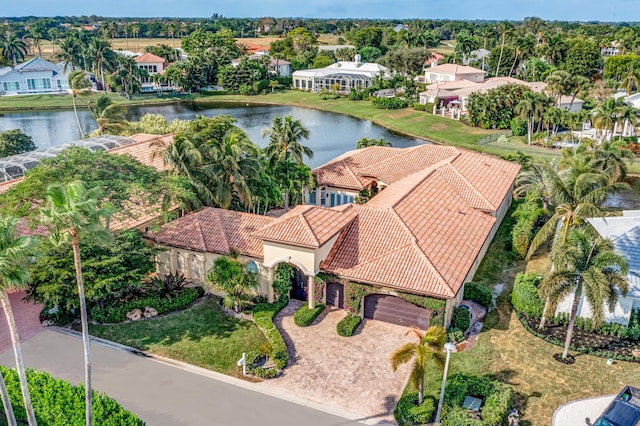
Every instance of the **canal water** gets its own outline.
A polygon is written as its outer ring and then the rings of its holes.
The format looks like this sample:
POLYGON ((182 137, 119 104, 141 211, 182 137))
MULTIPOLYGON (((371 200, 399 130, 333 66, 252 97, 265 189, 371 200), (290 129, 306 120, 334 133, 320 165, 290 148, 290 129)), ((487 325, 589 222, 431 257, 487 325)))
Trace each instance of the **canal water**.
MULTIPOLYGON (((310 130, 310 139, 302 142, 314 151, 314 157, 308 162, 311 167, 320 165, 356 147, 356 143, 361 137, 377 138, 383 137, 395 147, 409 147, 424 143, 425 141, 394 133, 369 121, 338 114, 300 107, 218 103, 207 104, 177 103, 176 104, 129 107, 128 112, 129 120, 138 120, 144 113, 162 114, 169 122, 175 118, 184 119, 192 119, 197 114, 208 116, 227 114, 236 118, 238 126, 246 131, 249 136, 258 146, 265 147, 268 143, 268 139, 262 137, 262 130, 271 127, 274 116, 290 114, 310 130)), ((48 147, 80 139, 80 135, 73 110, 56 110, 54 111, 36 111, 0 113, 0 131, 18 128, 33 138, 35 144, 40 148, 48 147)), ((96 129, 96 124, 88 111, 83 109, 78 112, 83 128, 88 133, 96 129)))

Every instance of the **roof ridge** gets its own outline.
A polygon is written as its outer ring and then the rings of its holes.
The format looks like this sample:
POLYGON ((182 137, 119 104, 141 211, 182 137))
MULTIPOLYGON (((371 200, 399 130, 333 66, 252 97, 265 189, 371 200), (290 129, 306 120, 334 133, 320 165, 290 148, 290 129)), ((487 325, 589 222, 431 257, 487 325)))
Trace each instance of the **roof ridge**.
MULTIPOLYGON (((452 162, 449 165, 456 175, 460 177, 463 181, 469 185, 473 191, 493 209, 497 209, 497 207, 488 200, 470 181, 454 166, 452 162)), ((474 208, 473 206, 470 207, 474 208)))
MULTIPOLYGON (((299 217, 304 221, 303 224, 304 224, 307 231, 308 232, 310 232, 317 245, 320 246, 320 241, 306 217, 306 213, 315 210, 315 209, 311 208, 313 209, 308 209, 300 214, 299 217)), ((329 210, 331 209, 326 209, 329 210)))
POLYGON ((221 210, 216 209, 211 211, 215 212, 214 213, 215 219, 218 223, 228 251, 230 251, 232 248, 229 242, 228 236, 223 221, 222 221, 220 216, 221 214, 221 210))
POLYGON ((202 244, 203 249, 208 252, 208 247, 206 242, 204 238, 204 233, 200 222, 200 218, 196 216, 194 222, 194 223, 198 230, 197 235, 199 239, 202 244))

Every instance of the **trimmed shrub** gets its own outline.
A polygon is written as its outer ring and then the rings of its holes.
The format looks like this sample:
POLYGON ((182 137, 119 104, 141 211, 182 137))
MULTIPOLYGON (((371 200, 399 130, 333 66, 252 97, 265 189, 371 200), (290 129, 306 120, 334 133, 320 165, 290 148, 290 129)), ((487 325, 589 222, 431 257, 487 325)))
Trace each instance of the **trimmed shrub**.
POLYGON ((465 300, 469 300, 474 301, 478 303, 488 309, 492 307, 493 296, 490 290, 486 286, 482 284, 474 283, 470 282, 465 284, 463 296, 465 300))
POLYGON ((124 303, 104 307, 96 306, 90 309, 90 317, 95 321, 102 323, 118 323, 124 321, 127 313, 135 309, 139 309, 143 310, 147 307, 151 307, 156 309, 160 315, 175 311, 184 309, 193 303, 197 298, 203 294, 202 288, 199 287, 195 288, 186 288, 179 294, 171 299, 158 294, 153 294, 139 299, 124 303))
POLYGON ((447 339, 449 342, 458 343, 462 342, 465 339, 463 331, 457 328, 452 327, 447 330, 447 339))
POLYGON ((405 394, 399 400, 394 413, 396 419, 399 425, 418 425, 430 423, 434 414, 436 406, 436 399, 430 396, 426 396, 422 404, 418 406, 418 391, 405 394))
POLYGON ((312 324, 315 319, 324 311, 325 305, 321 303, 317 303, 313 309, 309 309, 307 304, 302 305, 294 314, 294 321, 297 326, 302 327, 306 327, 312 324))
POLYGON ((265 356, 258 351, 253 351, 246 354, 246 367, 248 373, 257 377, 265 379, 273 378, 277 376, 279 372, 277 368, 265 368, 258 365, 258 361, 265 356))
POLYGON ((449 379, 445 392, 445 408, 442 421, 442 426, 458 426, 462 425, 495 426, 501 425, 506 419, 513 402, 514 392, 510 386, 504 383, 492 380, 486 377, 480 377, 460 373, 454 375, 449 379), (483 403, 480 413, 480 422, 474 413, 468 410, 460 410, 461 406, 466 395, 482 399, 483 403))
POLYGON ((417 110, 418 111, 425 111, 425 105, 418 102, 414 102, 413 105, 413 109, 417 110))
POLYGON ((283 300, 274 304, 262 303, 255 306, 252 311, 255 322, 264 334, 271 347, 271 357, 278 369, 283 369, 288 364, 288 357, 286 345, 279 331, 273 322, 275 315, 287 305, 288 300, 283 300))
POLYGON ((349 314, 337 324, 337 334, 344 337, 348 337, 352 336, 362 320, 359 316, 349 314))
MULTIPOLYGON (((34 409, 39 423, 51 426, 81 425, 85 423, 85 391, 83 385, 73 386, 67 382, 53 377, 45 372, 27 369, 27 380, 34 409)), ((92 403, 94 423, 98 425, 112 426, 127 425, 144 425, 143 421, 138 419, 136 415, 124 409, 113 399, 93 391, 93 398, 92 403)), ((17 421, 25 423, 27 419, 17 372, 0 365, 0 372, 4 378, 17 421)))
POLYGON ((451 324, 452 328, 456 328, 460 330, 465 331, 470 327, 470 313, 467 309, 459 307, 455 307, 454 310, 451 324))
POLYGON ((512 291, 512 304, 516 310, 518 312, 531 318, 540 319, 542 316, 544 309, 544 301, 540 299, 538 292, 538 286, 541 280, 539 275, 532 273, 518 273, 515 278, 514 287, 512 291))
POLYGON ((409 104, 403 99, 394 97, 392 98, 373 98, 372 103, 373 107, 377 109, 386 109, 393 110, 407 108, 409 104))
POLYGON ((510 125, 511 130, 513 136, 522 136, 527 135, 528 132, 527 123, 526 121, 518 117, 516 117, 511 120, 510 125))

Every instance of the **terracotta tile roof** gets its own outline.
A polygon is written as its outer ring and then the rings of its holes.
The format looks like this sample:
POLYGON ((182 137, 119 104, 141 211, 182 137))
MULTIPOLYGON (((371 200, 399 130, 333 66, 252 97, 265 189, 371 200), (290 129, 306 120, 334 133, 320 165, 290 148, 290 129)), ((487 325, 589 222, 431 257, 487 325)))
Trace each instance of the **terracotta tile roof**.
POLYGON ((156 55, 147 52, 135 58, 134 59, 136 63, 164 63, 165 59, 156 55))
POLYGON ((244 255, 257 258, 263 258, 263 244, 261 240, 251 235, 258 230, 271 224, 276 219, 270 217, 208 207, 187 215, 165 225, 157 232, 148 233, 147 238, 159 244, 202 252, 209 252, 223 254, 227 254, 233 249, 237 250, 244 255))
POLYGON ((353 207, 338 210, 306 205, 296 207, 281 217, 277 221, 253 234, 254 237, 264 240, 305 247, 318 248, 324 244, 340 232, 355 216, 353 207))
POLYGON ((472 67, 454 64, 442 64, 434 67, 426 68, 425 71, 427 73, 441 73, 458 75, 459 74, 480 74, 484 75, 485 71, 472 67))
POLYGON ((3 194, 14 186, 23 181, 24 177, 23 176, 16 179, 11 180, 3 182, 0 182, 0 194, 3 194))
POLYGON ((141 163, 154 168, 159 171, 164 171, 169 168, 163 163, 161 156, 157 155, 154 157, 153 152, 159 149, 152 145, 157 144, 161 144, 165 146, 173 143, 173 134, 161 135, 141 134, 137 134, 130 137, 137 142, 135 143, 111 149, 107 152, 114 154, 123 155, 129 155, 141 163))

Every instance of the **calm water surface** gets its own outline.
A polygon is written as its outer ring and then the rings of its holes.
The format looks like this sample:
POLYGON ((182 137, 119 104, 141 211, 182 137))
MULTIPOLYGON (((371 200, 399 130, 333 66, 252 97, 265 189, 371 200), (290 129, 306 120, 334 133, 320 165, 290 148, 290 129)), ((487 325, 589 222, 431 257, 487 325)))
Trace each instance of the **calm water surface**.
MULTIPOLYGON (((132 107, 128 111, 129 119, 136 120, 146 113, 162 114, 169 122, 175 118, 192 119, 197 114, 212 116, 220 114, 228 114, 237 119, 238 126, 245 130, 253 141, 261 147, 267 146, 268 139, 262 138, 262 129, 271 127, 274 116, 290 114, 310 130, 310 140, 302 142, 314 151, 314 157, 308 164, 313 167, 320 165, 355 147, 357 140, 363 137, 376 138, 383 137, 397 147, 407 147, 425 143, 425 141, 393 133, 366 120, 362 120, 338 114, 304 108, 284 106, 254 106, 242 104, 197 104, 182 103, 178 104, 132 107)), ((39 149, 81 139, 73 110, 58 111, 22 112, 0 114, 0 131, 16 128, 31 136, 39 149)), ((88 133, 96 129, 96 124, 88 111, 80 110, 79 117, 84 130, 88 133)))

